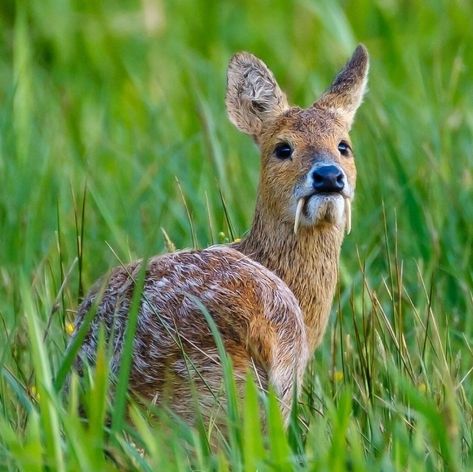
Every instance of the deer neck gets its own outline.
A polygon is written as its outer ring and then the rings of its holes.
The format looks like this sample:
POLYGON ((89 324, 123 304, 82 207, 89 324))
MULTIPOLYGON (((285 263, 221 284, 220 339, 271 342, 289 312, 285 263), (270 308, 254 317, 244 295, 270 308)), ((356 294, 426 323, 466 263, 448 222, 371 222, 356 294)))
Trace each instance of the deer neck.
POLYGON ((343 231, 331 225, 322 225, 314 227, 300 227, 295 235, 291 224, 280 222, 270 216, 263 206, 258 201, 252 226, 248 236, 240 242, 233 245, 236 249, 265 266, 281 278, 293 292, 298 301, 304 316, 308 338, 311 350, 315 350, 322 338, 326 328, 335 291, 337 280, 340 249, 343 238, 343 231))

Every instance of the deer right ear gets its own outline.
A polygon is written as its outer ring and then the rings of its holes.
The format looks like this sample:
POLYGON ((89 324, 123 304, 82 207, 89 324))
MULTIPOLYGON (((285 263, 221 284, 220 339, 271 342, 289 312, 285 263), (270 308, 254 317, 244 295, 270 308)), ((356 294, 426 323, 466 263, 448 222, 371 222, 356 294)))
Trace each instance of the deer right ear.
POLYGON ((263 62, 251 54, 243 52, 233 56, 229 64, 227 75, 227 84, 226 103, 229 119, 238 129, 252 136, 257 141, 262 129, 264 122, 279 115, 288 108, 286 96, 279 87, 272 73, 263 62))
POLYGON ((360 44, 354 52, 351 58, 335 78, 328 90, 324 93, 320 99, 315 102, 314 106, 329 109, 338 114, 346 123, 349 129, 351 127, 356 112, 362 101, 367 85, 367 81, 369 66, 369 56, 366 48, 360 44))

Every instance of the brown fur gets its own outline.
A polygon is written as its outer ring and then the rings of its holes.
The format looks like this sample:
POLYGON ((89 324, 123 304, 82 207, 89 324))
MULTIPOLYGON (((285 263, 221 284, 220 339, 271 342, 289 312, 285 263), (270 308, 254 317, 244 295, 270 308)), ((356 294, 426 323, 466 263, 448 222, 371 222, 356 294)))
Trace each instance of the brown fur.
MULTIPOLYGON (((216 246, 200 251, 185 251, 154 257, 148 264, 138 320, 129 386, 140 397, 166 404, 189 421, 194 417, 196 400, 191 390, 194 385, 200 410, 209 421, 219 417, 226 405, 222 391, 222 372, 214 340, 196 298, 206 307, 220 331, 225 347, 233 362, 238 390, 242 391, 246 374, 251 369, 264 390, 271 382, 280 398, 283 413, 287 421, 294 384, 300 386, 305 365, 324 335, 337 280, 338 262, 345 221, 341 212, 342 196, 330 197, 311 194, 310 173, 321 163, 335 164, 342 169, 346 183, 343 198, 353 199, 356 173, 353 155, 342 156, 337 148, 341 140, 349 141, 348 134, 356 108, 360 105, 366 84, 368 57, 364 47, 359 46, 351 59, 322 98, 308 109, 291 108, 268 68, 258 59, 247 53, 235 54, 229 65, 226 103, 230 119, 241 130, 254 137, 261 150, 261 175, 253 225, 247 237, 229 247, 216 246), (304 223, 295 235, 293 230, 296 201, 304 198, 304 223), (293 153, 290 159, 279 159, 275 154, 275 147, 282 142, 290 143, 293 153)), ((95 285, 79 308, 75 328, 80 326, 86 314, 97 301, 98 309, 82 348, 75 367, 81 370, 83 361, 94 363, 99 328, 102 323, 113 347, 112 374, 118 372, 128 312, 140 263, 136 262, 122 268, 114 269, 106 280, 95 285)))

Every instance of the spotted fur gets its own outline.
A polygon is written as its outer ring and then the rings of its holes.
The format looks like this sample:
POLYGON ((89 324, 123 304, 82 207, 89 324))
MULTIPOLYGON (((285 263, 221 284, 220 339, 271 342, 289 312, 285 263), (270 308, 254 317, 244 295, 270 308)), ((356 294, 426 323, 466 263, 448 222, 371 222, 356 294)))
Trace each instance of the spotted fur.
MULTIPOLYGON (((197 391, 201 392, 200 404, 204 407, 202 414, 214 418, 225 399, 222 395, 222 374, 216 345, 197 299, 205 306, 215 322, 233 362, 236 377, 241 383, 249 370, 254 371, 257 381, 266 389, 269 380, 279 394, 285 410, 289 409, 294 378, 300 382, 308 355, 305 327, 302 314, 297 301, 284 282, 263 266, 234 249, 223 246, 216 246, 200 251, 184 251, 152 258, 148 264, 136 332, 130 385, 139 396, 152 400, 163 400, 184 417, 191 419, 194 408, 189 377, 193 379, 197 391)), ((97 297, 101 297, 96 315, 83 345, 76 367, 80 369, 83 361, 94 362, 99 330, 102 323, 107 333, 113 333, 113 339, 108 340, 113 347, 111 368, 112 374, 118 374, 128 313, 141 261, 114 269, 106 279, 97 283, 79 309, 76 326, 81 325, 87 312, 93 307, 97 297)))
MULTIPOLYGON (((312 206, 306 205, 305 224, 296 235, 293 231, 295 204, 307 185, 308 176, 320 162, 333 162, 342 168, 346 179, 346 198, 354 198, 356 172, 353 156, 339 156, 337 145, 341 138, 349 142, 348 133, 365 88, 368 63, 367 51, 361 45, 326 93, 309 109, 291 108, 268 68, 258 59, 247 53, 236 54, 230 62, 226 103, 230 118, 238 128, 254 137, 261 150, 261 174, 253 225, 246 238, 229 246, 215 246, 199 251, 182 251, 155 257, 148 262, 138 315, 129 387, 139 397, 167 405, 187 420, 192 422, 197 402, 200 411, 209 421, 218 418, 225 409, 222 370, 214 339, 201 308, 201 303, 214 320, 233 363, 238 390, 242 392, 247 373, 252 370, 262 390, 272 384, 280 398, 283 415, 287 421, 295 385, 300 387, 305 366, 324 335, 335 290, 344 223, 338 201, 326 196, 315 214, 310 214, 312 206), (274 146, 283 140, 291 143, 294 152, 291 159, 283 162, 274 156, 274 146)), ((107 338, 112 347, 111 373, 117 374, 120 366, 125 330, 136 278, 143 262, 139 261, 114 269, 93 287, 79 308, 76 320, 76 333, 86 315, 96 304, 97 310, 76 362, 76 370, 82 371, 84 362, 94 364, 100 327, 104 325, 107 338)))

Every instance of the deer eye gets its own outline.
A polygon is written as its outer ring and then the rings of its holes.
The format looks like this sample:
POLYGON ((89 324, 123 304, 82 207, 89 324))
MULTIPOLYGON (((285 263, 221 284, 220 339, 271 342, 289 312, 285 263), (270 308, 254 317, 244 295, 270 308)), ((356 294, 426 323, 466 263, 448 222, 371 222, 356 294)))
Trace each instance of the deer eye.
POLYGON ((349 156, 351 149, 349 145, 346 141, 341 141, 338 145, 338 149, 341 155, 345 156, 345 157, 349 156))
POLYGON ((291 158, 293 151, 292 147, 287 143, 279 143, 275 148, 274 153, 276 157, 283 160, 291 158))

